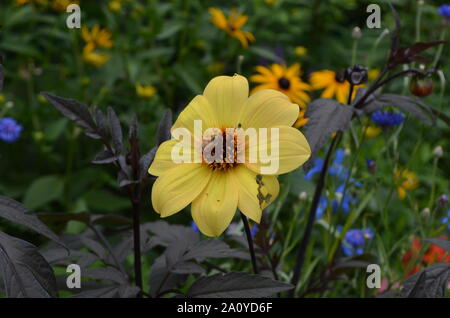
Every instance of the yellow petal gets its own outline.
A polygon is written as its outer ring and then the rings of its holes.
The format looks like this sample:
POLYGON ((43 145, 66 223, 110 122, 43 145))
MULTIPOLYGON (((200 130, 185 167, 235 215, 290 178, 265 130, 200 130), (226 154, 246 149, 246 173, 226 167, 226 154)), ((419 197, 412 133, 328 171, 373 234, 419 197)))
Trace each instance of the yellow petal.
POLYGON ((236 184, 238 184, 238 194, 239 192, 238 207, 241 212, 254 221, 259 223, 262 215, 262 210, 275 200, 279 193, 279 184, 277 178, 274 176, 262 176, 250 170, 243 165, 240 165, 232 170, 231 173, 235 179, 236 184))
POLYGON ((348 82, 344 82, 337 85, 336 98, 341 104, 347 104, 348 95, 349 93, 350 85, 348 82))
POLYGON ((266 90, 261 90, 250 96, 246 104, 242 110, 239 121, 244 129, 251 127, 254 128, 267 128, 275 126, 292 126, 298 117, 299 111, 299 107, 295 104, 291 103, 288 97, 284 94, 278 91, 268 89, 266 90))
POLYGON ((260 131, 259 136, 259 141, 257 147, 246 142, 246 166, 257 173, 268 175, 277 175, 289 172, 297 168, 305 162, 311 156, 311 149, 304 135, 298 130, 292 127, 284 126, 273 127, 278 129, 278 146, 276 143, 272 145, 272 132, 269 130, 265 137, 260 131), (256 163, 249 162, 249 152, 259 151, 258 155, 258 159, 256 163), (261 159, 261 153, 270 156, 270 163, 264 163, 261 159), (278 151, 278 157, 276 154, 278 151))
POLYGON ((225 16, 221 10, 214 8, 209 8, 208 10, 211 14, 212 15, 211 20, 211 22, 221 29, 226 29, 227 25, 227 20, 225 16))
POLYGON ((202 120, 202 132, 206 129, 215 127, 219 128, 219 122, 217 118, 215 110, 208 101, 206 97, 202 95, 197 95, 180 114, 172 127, 171 131, 177 128, 186 128, 192 133, 194 133, 194 120, 202 120))
POLYGON ((398 196, 400 200, 404 200, 406 197, 406 192, 404 188, 400 187, 398 187, 398 196))
POLYGON ((232 175, 228 172, 213 172, 208 184, 201 194, 193 201, 191 210, 192 216, 196 224, 202 233, 208 236, 219 236, 228 226, 231 222, 236 211, 238 200, 238 191, 232 175))
POLYGON ((209 82, 204 91, 204 95, 208 100, 215 112, 217 117, 220 120, 219 125, 226 127, 236 127, 239 117, 240 112, 248 97, 249 91, 248 81, 245 77, 238 75, 232 76, 219 76, 214 78, 209 82))
POLYGON ((152 190, 152 203, 156 212, 160 213, 161 217, 166 217, 180 211, 196 198, 197 198, 206 186, 211 176, 212 172, 205 164, 185 163, 187 164, 179 164, 167 171, 154 182, 152 190))
POLYGON ((154 159, 151 165, 148 170, 149 174, 156 176, 161 176, 165 172, 170 169, 176 166, 176 165, 172 159, 172 150, 173 146, 177 144, 180 141, 173 139, 163 142, 158 148, 154 159))

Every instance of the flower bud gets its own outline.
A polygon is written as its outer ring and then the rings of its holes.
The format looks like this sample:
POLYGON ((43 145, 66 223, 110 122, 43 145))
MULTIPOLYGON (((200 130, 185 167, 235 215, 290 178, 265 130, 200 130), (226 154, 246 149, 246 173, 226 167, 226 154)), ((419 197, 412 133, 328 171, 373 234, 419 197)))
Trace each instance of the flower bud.
POLYGON ((441 208, 443 208, 447 206, 448 202, 448 195, 446 194, 442 194, 437 200, 437 205, 441 208))
POLYGON ((357 40, 361 38, 362 37, 362 33, 361 29, 357 26, 353 28, 352 33, 352 37, 357 40))
POLYGON ((307 193, 304 191, 302 191, 299 195, 299 199, 302 200, 302 201, 307 199, 307 193))
POLYGON ((427 217, 429 216, 431 212, 429 208, 424 208, 421 213, 422 213, 423 216, 427 217))
POLYGON ((370 173, 374 175, 376 172, 376 162, 374 160, 370 159, 366 159, 367 168, 370 173))
POLYGON ((433 155, 438 158, 444 157, 443 156, 443 150, 442 146, 437 146, 433 151, 433 155))
POLYGON ((364 83, 367 82, 368 78, 367 68, 361 65, 357 64, 353 66, 346 69, 345 74, 345 79, 353 85, 359 85, 364 83))
POLYGON ((424 77, 415 76, 412 80, 410 84, 410 92, 414 95, 420 97, 425 97, 429 95, 433 92, 434 88, 434 83, 432 78, 431 77, 427 77, 423 78, 424 77))

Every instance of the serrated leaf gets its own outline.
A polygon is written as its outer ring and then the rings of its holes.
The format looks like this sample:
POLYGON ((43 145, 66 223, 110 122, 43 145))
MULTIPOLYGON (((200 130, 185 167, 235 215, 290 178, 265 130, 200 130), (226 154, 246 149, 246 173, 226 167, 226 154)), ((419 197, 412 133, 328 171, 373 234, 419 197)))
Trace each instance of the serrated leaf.
POLYGON ((118 160, 118 156, 117 156, 108 149, 104 149, 104 150, 97 154, 93 160, 92 163, 97 164, 108 164, 118 160))
POLYGON ((158 146, 165 141, 170 139, 171 138, 171 134, 170 130, 172 126, 173 117, 172 112, 169 108, 168 110, 166 110, 162 118, 159 123, 156 136, 156 143, 158 146))
POLYGON ((63 192, 64 184, 60 178, 56 176, 44 176, 39 178, 32 182, 30 186, 27 190, 24 197, 24 205, 33 210, 60 198, 63 192))
POLYGON ((113 149, 114 149, 116 155, 118 155, 122 153, 123 147, 123 135, 121 125, 119 120, 114 110, 110 107, 109 106, 107 110, 108 114, 108 118, 110 127, 110 131, 112 138, 113 149))
POLYGON ((188 297, 199 298, 252 298, 269 297, 279 292, 286 291, 292 289, 292 285, 274 280, 265 276, 234 272, 224 274, 218 274, 205 277, 201 277, 193 283, 187 294, 188 297))
POLYGON ((52 269, 45 259, 38 251, 36 247, 30 243, 8 235, 0 231, 0 267, 1 275, 3 279, 7 297, 14 298, 49 298, 58 297, 55 277, 52 269))
POLYGON ((401 291, 401 297, 428 298, 432 298, 443 297, 447 288, 448 282, 450 278, 450 263, 445 262, 434 264, 411 276, 403 284, 403 288, 401 291))
POLYGON ((40 221, 36 215, 35 215, 23 205, 16 201, 12 199, 2 196, 0 196, 0 217, 4 218, 9 221, 26 227, 33 230, 42 235, 50 239, 63 246, 65 245, 56 234, 51 231, 45 224, 40 221))
POLYGON ((372 95, 370 99, 369 98, 362 109, 365 114, 368 114, 378 109, 381 109, 385 107, 395 107, 405 112, 409 113, 423 122, 428 125, 432 125, 435 121, 435 117, 431 108, 417 98, 395 94, 382 94, 380 95, 372 95))
POLYGON ((206 258, 224 258, 233 257, 233 254, 237 252, 230 248, 225 242, 215 239, 206 239, 208 240, 203 240, 197 243, 189 249, 183 257, 184 260, 190 260, 194 259, 198 261, 201 261, 206 258))
POLYGON ((140 180, 143 180, 149 176, 148 171, 149 168, 153 161, 157 151, 157 147, 156 146, 152 148, 148 153, 141 157, 140 162, 140 169, 141 167, 140 176, 140 180))
POLYGON ((343 105, 336 101, 331 99, 320 98, 320 99, 315 100, 308 105, 305 117, 310 119, 304 127, 305 136, 310 146, 312 154, 310 158, 304 166, 305 171, 309 169, 314 159, 320 150, 332 134, 338 131, 344 131, 348 129, 350 121, 351 121, 354 111, 353 107, 343 105))
POLYGON ((117 283, 121 285, 127 283, 127 277, 126 277, 118 270, 112 267, 100 267, 98 268, 90 268, 84 269, 82 275, 89 278, 97 280, 104 280, 111 281, 117 283))
POLYGON ((42 95, 58 110, 65 116, 69 119, 75 122, 86 129, 85 134, 95 139, 99 139, 100 137, 96 132, 97 127, 87 107, 84 105, 73 99, 69 99, 56 96, 46 92, 43 92, 42 95))

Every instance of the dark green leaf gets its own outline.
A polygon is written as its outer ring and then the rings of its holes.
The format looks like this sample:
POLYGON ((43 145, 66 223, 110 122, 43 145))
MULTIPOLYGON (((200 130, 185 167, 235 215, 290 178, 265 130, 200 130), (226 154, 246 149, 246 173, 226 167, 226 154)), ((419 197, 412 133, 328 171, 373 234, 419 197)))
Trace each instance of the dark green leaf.
POLYGON ((42 95, 57 109, 65 116, 69 119, 75 122, 86 129, 86 134, 90 137, 95 139, 99 139, 100 137, 96 132, 97 128, 95 123, 87 107, 73 99, 69 99, 56 96, 46 92, 43 92, 42 95))
POLYGON ((108 117, 112 139, 113 147, 114 150, 116 155, 118 155, 122 153, 123 147, 123 135, 121 125, 119 120, 114 110, 110 107, 109 106, 107 110, 108 114, 108 117))
POLYGON ((63 192, 64 182, 57 176, 44 176, 32 182, 30 186, 27 190, 25 194, 24 201, 24 205, 33 210, 60 198, 63 192))
POLYGON ((22 240, 10 236, 0 231, 0 269, 4 284, 7 296, 11 298, 49 298, 58 296, 57 292, 56 281, 52 268, 50 266, 34 245, 22 240))
POLYGON ((447 285, 450 278, 450 263, 445 262, 434 264, 411 276, 403 284, 403 288, 401 292, 401 297, 428 298, 432 298, 443 297, 447 288, 447 285))
POLYGON ((59 238, 56 234, 51 231, 45 224, 40 221, 36 215, 32 214, 25 206, 14 200, 0 195, 0 216, 14 223, 19 224, 31 229, 65 247, 65 245, 59 238))
POLYGON ((188 297, 199 298, 253 298, 268 297, 272 296, 276 293, 292 289, 292 285, 274 280, 270 278, 259 275, 246 274, 246 273, 231 272, 226 274, 220 274, 204 277, 200 277, 190 288, 187 294, 188 297))
POLYGON ((170 139, 171 138, 171 134, 170 130, 172 126, 172 112, 169 108, 164 114, 164 115, 159 124, 156 136, 156 142, 158 146, 165 141, 170 139))
POLYGON ((320 98, 309 103, 305 116, 305 117, 310 119, 304 127, 305 132, 305 136, 311 148, 312 154, 310 158, 304 166, 305 171, 309 169, 315 157, 332 134, 338 131, 344 131, 348 129, 351 120, 354 112, 352 107, 343 105, 336 101, 331 99, 320 98))

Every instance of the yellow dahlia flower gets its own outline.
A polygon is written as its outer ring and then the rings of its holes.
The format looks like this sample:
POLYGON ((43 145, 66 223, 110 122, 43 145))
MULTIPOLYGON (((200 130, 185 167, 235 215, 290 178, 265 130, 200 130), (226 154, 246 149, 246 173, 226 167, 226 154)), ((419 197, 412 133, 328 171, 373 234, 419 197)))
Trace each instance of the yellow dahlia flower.
POLYGON ((167 217, 180 211, 191 203, 191 214, 200 231, 208 236, 219 236, 228 226, 232 220, 237 208, 250 219, 259 223, 263 209, 269 205, 279 194, 279 184, 276 176, 296 169, 309 158, 311 151, 308 143, 303 134, 292 126, 298 117, 299 111, 298 105, 291 103, 285 95, 275 90, 261 90, 249 96, 249 88, 247 79, 239 75, 214 77, 207 85, 202 95, 196 96, 180 114, 171 130, 173 139, 161 144, 149 169, 149 173, 158 177, 152 188, 152 203, 155 210, 162 217, 167 217), (270 131, 270 134, 259 133, 251 142, 240 143, 242 131, 270 131), (220 153, 220 159, 214 151, 207 155, 208 141, 215 142, 219 140, 217 151, 223 149, 226 154, 220 153), (279 154, 274 157, 278 168, 274 170, 266 168, 270 165, 263 154, 279 154), (188 145, 188 150, 182 148, 183 158, 189 158, 186 162, 174 161, 174 154, 180 154, 180 144, 188 145), (236 141, 231 148, 222 141, 230 139, 236 141), (245 161, 233 160, 245 153, 245 161), (189 134, 186 136, 178 136, 179 130, 189 134), (255 161, 250 154, 259 152, 255 161), (198 122, 203 123, 199 129, 198 122))
POLYGON ((226 32, 228 35, 237 39, 241 42, 241 45, 245 48, 250 44, 255 43, 255 38, 253 34, 247 31, 240 30, 246 23, 248 19, 248 16, 238 13, 235 8, 231 9, 229 15, 227 19, 222 11, 216 8, 209 8, 209 12, 212 14, 211 21, 216 27, 226 32))

